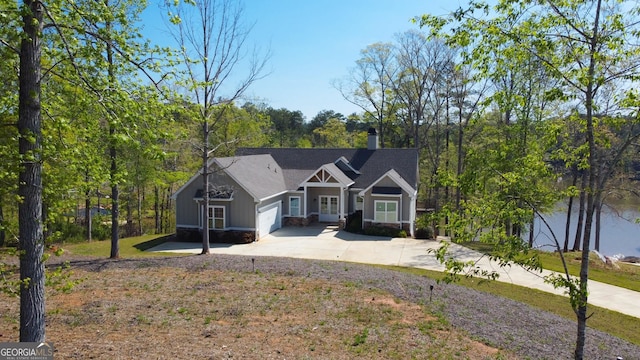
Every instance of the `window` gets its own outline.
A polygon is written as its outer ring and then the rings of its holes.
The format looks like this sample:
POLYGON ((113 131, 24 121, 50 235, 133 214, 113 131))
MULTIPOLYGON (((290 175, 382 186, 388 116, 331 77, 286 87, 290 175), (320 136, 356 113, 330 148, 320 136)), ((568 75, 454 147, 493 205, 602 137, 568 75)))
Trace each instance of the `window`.
POLYGON ((356 211, 360 211, 364 209, 363 208, 364 198, 361 196, 357 196, 356 198, 355 209, 356 211))
POLYGON ((210 206, 208 214, 209 224, 209 229, 224 229, 225 220, 224 207, 218 206, 210 206))
POLYGON ((397 201, 384 201, 377 200, 375 203, 375 210, 374 221, 381 223, 393 223, 397 222, 397 201))
POLYGON ((293 217, 296 217, 300 216, 300 197, 290 197, 289 200, 289 215, 293 217))

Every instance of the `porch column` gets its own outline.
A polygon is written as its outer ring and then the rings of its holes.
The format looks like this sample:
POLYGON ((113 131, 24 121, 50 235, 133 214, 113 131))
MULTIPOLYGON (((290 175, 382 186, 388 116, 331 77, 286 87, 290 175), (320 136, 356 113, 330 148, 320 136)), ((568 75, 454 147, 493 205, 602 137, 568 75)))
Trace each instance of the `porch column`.
MULTIPOLYGON (((362 205, 361 224, 361 229, 364 229, 365 225, 366 204, 365 198, 366 200, 366 198, 363 193, 359 193, 359 197, 360 195, 362 198, 362 205)), ((375 209, 374 210, 375 212, 375 209)))
POLYGON ((339 218, 340 220, 344 219, 344 195, 345 189, 341 187, 340 190, 340 214, 339 218))
POLYGON ((307 189, 307 185, 305 184, 303 188, 304 189, 303 198, 304 208, 303 215, 306 220, 307 218, 307 210, 308 204, 307 189))
POLYGON ((410 229, 411 237, 415 237, 415 230, 416 224, 415 226, 416 219, 417 193, 415 193, 411 196, 410 211, 410 229))
POLYGON ((404 196, 402 190, 400 196, 400 202, 399 200, 400 205, 399 212, 400 228, 402 231, 403 227, 403 202, 404 196))

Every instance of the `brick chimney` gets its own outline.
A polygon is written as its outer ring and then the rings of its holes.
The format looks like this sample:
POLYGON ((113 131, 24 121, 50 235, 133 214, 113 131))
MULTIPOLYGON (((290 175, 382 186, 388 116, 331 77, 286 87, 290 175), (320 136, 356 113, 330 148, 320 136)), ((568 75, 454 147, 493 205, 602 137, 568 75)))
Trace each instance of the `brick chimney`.
POLYGON ((371 126, 368 130, 368 144, 367 149, 370 150, 374 150, 378 149, 378 137, 376 129, 372 127, 371 126))

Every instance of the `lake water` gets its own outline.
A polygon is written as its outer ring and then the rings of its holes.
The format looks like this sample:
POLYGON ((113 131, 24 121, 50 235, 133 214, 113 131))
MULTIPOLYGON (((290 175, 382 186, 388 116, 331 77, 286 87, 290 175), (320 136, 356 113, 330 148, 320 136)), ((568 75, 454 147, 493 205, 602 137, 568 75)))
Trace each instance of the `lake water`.
MULTIPOLYGON (((636 223, 636 219, 640 219, 640 212, 637 207, 627 206, 619 206, 615 209, 605 206, 602 211, 601 221, 600 252, 605 255, 618 257, 629 256, 640 256, 640 224, 636 223)), ((566 218, 566 205, 559 208, 553 213, 544 217, 549 224, 562 246, 564 242, 566 218)), ((534 246, 543 250, 556 251, 553 240, 546 226, 539 226, 542 222, 536 219, 534 226, 534 246)), ((571 220, 571 230, 569 240, 569 248, 573 247, 577 220, 577 204, 574 203, 574 213, 571 220)), ((591 240, 591 249, 594 248, 595 217, 591 240)), ((528 241, 528 233, 522 237, 528 241)))

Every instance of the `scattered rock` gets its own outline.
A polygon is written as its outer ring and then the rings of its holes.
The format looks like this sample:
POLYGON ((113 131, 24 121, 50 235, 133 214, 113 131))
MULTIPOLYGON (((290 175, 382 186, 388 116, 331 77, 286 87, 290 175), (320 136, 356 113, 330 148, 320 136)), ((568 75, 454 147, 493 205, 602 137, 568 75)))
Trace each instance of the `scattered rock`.
POLYGON ((619 260, 619 261, 623 262, 632 263, 636 263, 636 264, 640 263, 640 257, 634 256, 626 256, 619 260))

